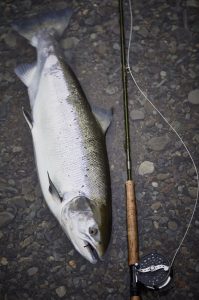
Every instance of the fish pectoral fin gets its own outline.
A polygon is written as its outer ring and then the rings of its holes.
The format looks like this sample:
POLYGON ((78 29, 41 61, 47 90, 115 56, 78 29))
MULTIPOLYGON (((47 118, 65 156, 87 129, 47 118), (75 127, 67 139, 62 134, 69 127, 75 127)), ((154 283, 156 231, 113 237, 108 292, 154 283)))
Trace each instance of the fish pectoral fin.
POLYGON ((33 64, 22 64, 16 67, 15 70, 16 75, 20 78, 23 83, 28 87, 30 86, 32 81, 34 77, 34 75, 36 71, 36 63, 31 63, 33 64))
POLYGON ((54 198, 59 199, 60 203, 61 201, 62 203, 63 199, 60 195, 55 186, 51 180, 48 172, 47 172, 49 183, 49 191, 52 195, 54 198))
POLYGON ((101 127, 104 134, 106 133, 109 127, 112 120, 113 113, 113 109, 112 108, 108 110, 94 106, 92 106, 92 111, 97 120, 101 127))
POLYGON ((30 113, 23 108, 25 107, 22 107, 22 110, 24 117, 30 128, 32 131, 33 123, 32 118, 30 113))

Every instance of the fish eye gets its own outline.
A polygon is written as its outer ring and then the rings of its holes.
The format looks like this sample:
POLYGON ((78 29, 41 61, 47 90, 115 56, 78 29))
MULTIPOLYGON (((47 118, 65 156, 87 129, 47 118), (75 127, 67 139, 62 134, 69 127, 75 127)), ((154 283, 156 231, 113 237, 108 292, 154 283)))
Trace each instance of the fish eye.
POLYGON ((97 234, 98 233, 98 229, 94 227, 89 227, 89 234, 93 236, 97 234))

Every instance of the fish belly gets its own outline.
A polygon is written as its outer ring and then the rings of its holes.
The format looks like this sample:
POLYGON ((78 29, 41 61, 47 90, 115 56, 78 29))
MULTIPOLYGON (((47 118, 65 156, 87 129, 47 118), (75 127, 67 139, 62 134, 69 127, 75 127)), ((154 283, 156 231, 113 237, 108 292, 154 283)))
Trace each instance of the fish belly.
POLYGON ((73 76, 68 70, 64 70, 56 55, 50 55, 46 60, 44 67, 41 74, 38 90, 33 109, 33 126, 32 133, 38 172, 42 190, 47 203, 52 200, 49 190, 48 172, 52 181, 61 195, 69 193, 68 202, 73 195, 84 195, 94 201, 105 201, 107 194, 107 185, 106 181, 107 175, 107 161, 105 147, 104 136, 91 111, 90 108, 73 76))

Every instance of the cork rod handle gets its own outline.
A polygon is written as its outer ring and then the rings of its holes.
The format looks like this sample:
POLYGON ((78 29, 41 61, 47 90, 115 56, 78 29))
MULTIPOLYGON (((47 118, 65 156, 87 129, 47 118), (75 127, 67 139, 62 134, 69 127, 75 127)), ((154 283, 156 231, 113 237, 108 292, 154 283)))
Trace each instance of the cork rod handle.
POLYGON ((129 253, 128 257, 128 261, 129 265, 134 265, 132 264, 138 263, 139 259, 138 248, 138 238, 137 219, 137 215, 136 204, 135 195, 134 184, 132 180, 128 180, 127 182, 126 180, 126 191, 127 211, 127 225, 128 245, 128 253, 129 253))
MULTIPOLYGON (((126 184, 126 191, 127 211, 127 226, 128 246, 128 261, 129 265, 133 265, 137 263, 138 263, 139 259, 138 240, 138 235, 137 216, 136 201, 135 197, 135 193, 134 184, 132 180, 127 180, 125 186, 126 184)), ((131 300, 141 300, 140 296, 135 295, 137 296, 131 296, 131 300)))
POLYGON ((130 300, 131 299, 132 300, 141 300, 140 296, 131 296, 130 300))

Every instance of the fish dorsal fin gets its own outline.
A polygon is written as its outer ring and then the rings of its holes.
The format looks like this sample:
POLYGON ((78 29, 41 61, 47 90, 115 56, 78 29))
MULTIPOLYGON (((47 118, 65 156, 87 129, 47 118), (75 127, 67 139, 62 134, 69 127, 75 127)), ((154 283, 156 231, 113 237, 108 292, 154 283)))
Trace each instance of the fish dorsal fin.
POLYGON ((59 200, 61 203, 63 199, 60 195, 55 186, 51 180, 48 172, 47 172, 49 183, 49 191, 51 195, 52 193, 52 195, 55 200, 59 200))
POLYGON ((108 110, 94 106, 92 106, 92 111, 97 120, 101 127, 104 134, 105 134, 109 127, 112 120, 113 113, 113 109, 112 108, 108 110))
POLYGON ((33 64, 22 64, 16 67, 15 70, 16 75, 20 78, 23 83, 28 87, 30 86, 32 81, 34 77, 34 75, 36 71, 36 63, 31 63, 33 64))

